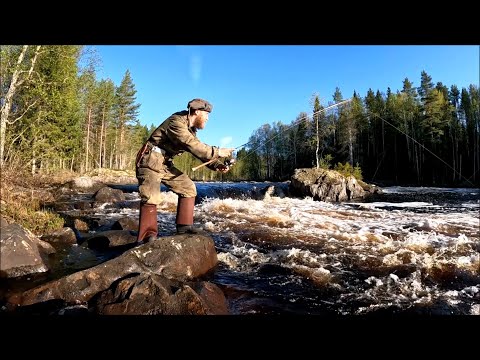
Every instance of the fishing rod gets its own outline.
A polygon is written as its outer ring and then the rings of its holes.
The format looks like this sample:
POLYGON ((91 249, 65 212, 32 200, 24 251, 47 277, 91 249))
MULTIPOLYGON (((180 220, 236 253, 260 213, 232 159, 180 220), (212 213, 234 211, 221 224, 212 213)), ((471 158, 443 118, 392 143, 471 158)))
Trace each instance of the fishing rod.
POLYGON ((207 165, 212 163, 218 159, 218 157, 216 157, 212 159, 195 167, 192 168, 192 171, 195 171, 207 165))
POLYGON ((391 126, 398 131, 406 136, 421 147, 439 160, 461 177, 473 186, 475 186, 472 182, 456 170, 445 161, 430 150, 422 144, 412 137, 388 121, 379 115, 372 112, 367 113, 377 117, 391 126))
MULTIPOLYGON (((286 127, 279 133, 262 144, 251 150, 250 154, 262 146, 268 143, 273 140, 279 136, 284 132, 291 129, 292 127, 297 126, 304 120, 308 119, 309 114, 295 121, 292 125, 286 127)), ((349 102, 354 98, 349 98, 351 99, 344 100, 340 102, 333 104, 325 108, 323 108, 313 113, 312 116, 314 116, 322 112, 349 102)), ((246 143, 235 148, 235 150, 244 147, 253 141, 250 141, 246 143)))
MULTIPOLYGON (((299 125, 302 121, 308 119, 308 114, 296 121, 291 125, 285 128, 278 134, 268 140, 262 144, 253 149, 246 155, 244 159, 248 157, 250 154, 254 153, 257 149, 273 140, 279 136, 279 135, 295 126, 299 125)), ((321 109, 313 113, 312 116, 314 116, 322 112, 352 101, 352 98, 350 98, 321 109)), ((191 169, 195 171, 213 162, 219 158, 217 157, 199 165, 191 169)), ((235 163, 235 159, 227 159, 225 163, 226 167, 231 166, 235 163)), ((234 148, 234 152, 238 149, 243 148, 253 141, 249 141, 249 142, 234 148)))

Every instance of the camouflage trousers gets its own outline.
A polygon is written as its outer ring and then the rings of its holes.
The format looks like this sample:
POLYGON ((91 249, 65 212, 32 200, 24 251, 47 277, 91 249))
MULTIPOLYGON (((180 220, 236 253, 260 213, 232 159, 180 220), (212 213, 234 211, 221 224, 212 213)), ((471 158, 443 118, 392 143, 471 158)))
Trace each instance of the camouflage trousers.
POLYGON ((139 186, 139 193, 141 198, 141 202, 149 204, 159 205, 162 200, 160 189, 162 183, 170 190, 182 197, 195 197, 197 193, 195 184, 188 176, 172 165, 173 163, 170 158, 165 158, 160 152, 150 151, 143 154, 139 160, 137 157, 136 175, 139 186))

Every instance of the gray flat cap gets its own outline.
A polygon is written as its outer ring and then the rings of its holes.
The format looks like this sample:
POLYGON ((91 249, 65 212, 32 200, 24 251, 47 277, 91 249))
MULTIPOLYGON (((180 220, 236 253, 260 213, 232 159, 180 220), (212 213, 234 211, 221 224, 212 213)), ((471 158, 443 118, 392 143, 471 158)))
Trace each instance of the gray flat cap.
POLYGON ((188 103, 187 108, 191 108, 197 110, 203 110, 209 112, 211 112, 213 108, 212 103, 211 105, 208 101, 201 99, 197 98, 192 100, 188 103))

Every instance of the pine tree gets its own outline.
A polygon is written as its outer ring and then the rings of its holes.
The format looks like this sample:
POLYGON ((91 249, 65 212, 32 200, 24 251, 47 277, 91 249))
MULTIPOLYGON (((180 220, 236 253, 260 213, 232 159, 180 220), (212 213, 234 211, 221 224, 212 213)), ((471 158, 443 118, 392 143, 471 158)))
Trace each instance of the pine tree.
POLYGON ((115 119, 118 132, 118 144, 116 166, 117 169, 125 169, 127 161, 128 151, 126 144, 126 136, 129 132, 130 127, 138 125, 138 118, 137 120, 139 106, 141 105, 136 103, 136 90, 129 71, 127 70, 122 80, 120 85, 116 90, 115 119))
POLYGON ((425 101, 429 93, 433 88, 433 84, 431 76, 429 76, 425 71, 421 71, 421 83, 419 88, 418 89, 418 94, 419 94, 422 101, 423 102, 425 101))

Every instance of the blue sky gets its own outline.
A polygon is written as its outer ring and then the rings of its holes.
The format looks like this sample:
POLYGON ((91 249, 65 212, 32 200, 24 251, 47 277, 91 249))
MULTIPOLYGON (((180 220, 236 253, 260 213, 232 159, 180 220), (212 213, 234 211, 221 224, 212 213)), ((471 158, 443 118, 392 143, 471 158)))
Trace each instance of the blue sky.
POLYGON ((95 45, 100 62, 98 78, 110 78, 118 87, 127 69, 130 71, 137 93, 137 102, 141 104, 139 111, 139 120, 144 125, 158 125, 172 113, 185 109, 189 100, 197 97, 206 99, 213 104, 213 111, 205 128, 197 133, 200 140, 210 145, 236 148, 248 142, 249 138, 261 125, 278 121, 289 125, 302 111, 312 113, 311 100, 313 94, 319 94, 323 105, 331 101, 335 88, 339 87, 344 98, 350 98, 355 90, 363 98, 369 89, 385 92, 389 86, 393 92, 402 89, 402 81, 407 77, 416 88, 420 83, 420 75, 423 69, 431 76, 434 83, 441 82, 448 87, 456 84, 460 89, 471 84, 479 85, 479 46, 441 45, 360 45, 356 46, 340 45, 284 45, 280 46, 266 45, 201 45, 183 46, 161 45, 95 45))

